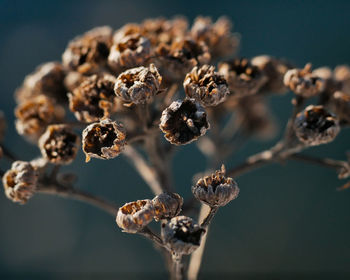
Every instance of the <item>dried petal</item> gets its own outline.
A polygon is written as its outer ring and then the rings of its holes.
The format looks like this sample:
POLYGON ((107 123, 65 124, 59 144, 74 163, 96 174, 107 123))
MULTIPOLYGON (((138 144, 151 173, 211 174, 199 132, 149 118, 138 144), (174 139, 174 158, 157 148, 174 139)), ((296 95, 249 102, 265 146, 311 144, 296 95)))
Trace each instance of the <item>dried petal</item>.
POLYGON ((183 198, 179 195, 175 193, 166 192, 156 196, 152 201, 153 205, 155 209, 155 219, 158 220, 164 219, 168 219, 172 218, 176 216, 181 212, 181 208, 183 204, 183 198))

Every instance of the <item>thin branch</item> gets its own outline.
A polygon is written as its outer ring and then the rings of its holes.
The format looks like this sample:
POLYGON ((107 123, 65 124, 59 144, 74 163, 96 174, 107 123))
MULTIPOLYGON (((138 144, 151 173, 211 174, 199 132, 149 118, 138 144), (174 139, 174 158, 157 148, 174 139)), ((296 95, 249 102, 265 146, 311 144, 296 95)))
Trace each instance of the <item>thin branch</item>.
POLYGON ((174 266, 173 273, 173 277, 175 280, 179 280, 183 279, 182 266, 182 255, 173 255, 173 262, 174 266))
POLYGON ((212 220, 217 212, 219 208, 217 207, 210 207, 210 210, 206 217, 201 224, 201 227, 208 228, 212 220))
POLYGON ((142 230, 137 233, 144 236, 153 242, 156 246, 166 248, 166 247, 163 242, 161 238, 153 232, 151 231, 149 227, 145 226, 142 230))

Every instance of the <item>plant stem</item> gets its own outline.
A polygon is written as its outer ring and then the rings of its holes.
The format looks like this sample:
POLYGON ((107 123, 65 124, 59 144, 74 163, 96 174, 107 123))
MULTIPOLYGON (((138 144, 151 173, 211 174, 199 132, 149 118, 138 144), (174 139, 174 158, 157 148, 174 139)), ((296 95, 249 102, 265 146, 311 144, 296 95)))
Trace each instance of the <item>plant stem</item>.
POLYGON ((182 261, 181 263, 182 257, 182 255, 175 255, 177 254, 173 255, 173 261, 174 267, 173 271, 174 271, 173 277, 175 280, 179 280, 183 279, 182 266, 182 261))
POLYGON ((201 224, 201 227, 208 228, 212 220, 217 212, 219 208, 217 207, 210 207, 209 213, 208 213, 206 217, 201 224))
POLYGON ((153 232, 151 231, 149 227, 146 226, 140 231, 138 233, 144 236, 153 242, 156 246, 166 248, 161 238, 153 232))

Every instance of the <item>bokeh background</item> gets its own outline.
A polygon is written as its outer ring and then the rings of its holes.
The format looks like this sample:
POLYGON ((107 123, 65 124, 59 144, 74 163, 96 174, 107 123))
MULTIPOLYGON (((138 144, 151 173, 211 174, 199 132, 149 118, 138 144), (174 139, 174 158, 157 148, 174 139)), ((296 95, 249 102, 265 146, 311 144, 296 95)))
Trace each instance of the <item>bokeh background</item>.
MULTIPOLYGON (((95 26, 108 25, 117 28, 128 22, 138 22, 148 17, 184 15, 192 21, 197 15, 218 16, 227 15, 235 22, 234 30, 243 35, 240 54, 247 57, 264 54, 287 58, 299 66, 311 61, 315 67, 326 65, 350 64, 350 1, 344 1, 169 1, 30 1, 0 0, 0 109, 5 112, 10 122, 6 142, 10 148, 24 159, 29 160, 39 154, 38 149, 28 144, 16 134, 13 123, 13 109, 15 105, 12 95, 25 76, 41 63, 59 59, 69 39, 95 26)), ((334 171, 290 161, 283 166, 271 165, 238 178, 242 193, 238 199, 220 211, 213 222, 201 272, 201 279, 223 278, 250 279, 350 279, 350 191, 337 192, 335 188, 344 183, 338 180, 334 171)), ((103 212, 82 203, 37 194, 24 206, 15 205, 0 194, 0 279, 165 279, 166 275, 161 258, 149 242, 139 237, 122 233, 112 218, 103 212)), ((109 161, 93 160, 87 165, 81 153, 70 169, 79 173, 78 187, 103 196, 119 204, 141 198, 151 197, 151 193, 143 181, 122 157, 109 161)), ((189 198, 192 174, 205 169, 205 161, 194 145, 192 144, 180 149, 175 159, 174 170, 178 192, 189 198)), ((350 142, 350 130, 344 130, 333 144, 310 149, 309 154, 344 159, 350 142)), ((271 105, 280 126, 284 126, 291 111, 290 94, 272 98, 271 105)), ((265 142, 251 141, 226 165, 233 166, 249 155, 272 145, 275 141, 265 142)))

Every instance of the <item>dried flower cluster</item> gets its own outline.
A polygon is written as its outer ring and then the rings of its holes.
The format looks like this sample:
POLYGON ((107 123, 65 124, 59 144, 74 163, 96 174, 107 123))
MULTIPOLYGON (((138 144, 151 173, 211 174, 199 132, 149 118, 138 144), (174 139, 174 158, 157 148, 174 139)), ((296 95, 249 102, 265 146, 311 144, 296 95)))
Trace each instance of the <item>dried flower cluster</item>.
MULTIPOLYGON (((312 158, 299 154, 309 147, 332 142, 350 123, 350 67, 343 65, 333 69, 323 67, 312 70, 310 63, 300 70, 284 59, 263 55, 247 58, 236 56, 240 37, 231 31, 231 22, 225 17, 214 22, 208 17, 197 17, 191 26, 183 16, 170 19, 160 18, 127 24, 116 30, 106 26, 95 28, 73 39, 64 51, 61 62, 49 62, 41 65, 25 78, 22 85, 16 90, 15 124, 18 133, 40 148, 41 158, 28 162, 18 160, 5 145, 3 140, 7 123, 0 112, 0 160, 8 159, 14 163, 7 172, 1 171, 5 194, 10 200, 23 204, 36 192, 53 193, 82 200, 99 207, 116 216, 116 222, 124 232, 141 234, 152 240, 166 254, 170 253, 173 264, 168 266, 174 279, 182 279, 184 272, 182 255, 191 255, 200 245, 217 210, 237 198, 240 189, 233 178, 258 166, 283 159, 305 160, 337 169, 339 179, 350 177, 350 161, 312 158), (127 157, 154 193, 154 198, 129 202, 119 208, 113 204, 74 188, 75 176, 60 173, 58 167, 76 161, 80 146, 85 154, 87 163, 92 158, 110 160, 121 154, 127 157), (210 170, 231 157, 250 137, 273 138, 278 127, 268 105, 268 97, 279 96, 289 91, 293 92, 292 102, 294 109, 282 137, 276 145, 247 159, 243 164, 226 172, 225 168, 212 172, 210 170), (208 168, 192 187, 194 200, 185 200, 175 192, 170 165, 176 147, 195 142, 208 161, 208 168), (201 202, 201 220, 198 224, 188 216, 196 207, 196 202, 201 202), (160 223, 160 230, 155 234, 151 228, 153 221, 160 223)), ((191 260, 188 267, 196 276, 197 272, 191 260)), ((350 187, 350 182, 342 188, 350 187)))

